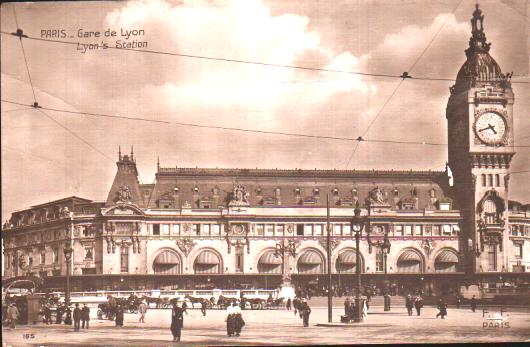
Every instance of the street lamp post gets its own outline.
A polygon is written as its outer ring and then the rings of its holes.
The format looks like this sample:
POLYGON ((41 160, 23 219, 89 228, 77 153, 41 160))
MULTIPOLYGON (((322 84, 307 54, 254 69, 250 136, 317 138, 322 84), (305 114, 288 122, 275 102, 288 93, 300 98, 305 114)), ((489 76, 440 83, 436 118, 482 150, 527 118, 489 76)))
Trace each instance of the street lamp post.
POLYGON ((65 304, 68 306, 70 303, 70 280, 71 264, 71 260, 73 249, 72 249, 70 244, 69 244, 62 250, 64 251, 66 266, 66 283, 65 300, 65 304))
POLYGON ((363 322, 363 319, 360 294, 361 296, 361 271, 360 264, 361 266, 360 257, 360 240, 361 234, 366 222, 366 217, 360 217, 361 211, 357 203, 357 205, 354 211, 354 216, 351 221, 352 229, 355 233, 356 249, 356 289, 354 322, 363 322))
POLYGON ((384 311, 390 311, 390 297, 388 292, 390 290, 388 281, 387 264, 387 256, 390 250, 391 245, 388 236, 388 232, 386 232, 384 238, 384 240, 381 246, 382 252, 383 252, 384 270, 385 295, 386 301, 385 299, 384 306, 384 311))
POLYGON ((294 288, 293 288, 290 280, 290 276, 286 273, 286 269, 285 265, 286 261, 286 253, 294 257, 296 254, 296 245, 294 241, 290 239, 285 245, 285 239, 280 242, 276 243, 275 248, 275 256, 281 256, 282 261, 281 266, 282 280, 280 290, 280 296, 294 298, 294 288))

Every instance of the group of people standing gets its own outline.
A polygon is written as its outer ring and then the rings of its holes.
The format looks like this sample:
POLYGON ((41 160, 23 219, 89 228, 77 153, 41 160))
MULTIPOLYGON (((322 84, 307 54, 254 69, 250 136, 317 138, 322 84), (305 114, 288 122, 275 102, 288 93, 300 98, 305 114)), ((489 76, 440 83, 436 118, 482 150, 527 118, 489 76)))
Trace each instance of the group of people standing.
POLYGON ((89 329, 90 314, 90 310, 86 303, 84 305, 81 309, 79 306, 79 303, 76 303, 73 312, 74 327, 74 331, 79 331, 81 327, 85 329, 89 329), (81 321, 82 322, 82 326, 80 325, 81 321))
POLYGON ((421 309, 423 306, 423 299, 421 295, 417 295, 413 298, 409 293, 406 298, 406 306, 409 317, 413 315, 413 308, 417 309, 416 310, 417 316, 421 316, 421 309))
MULTIPOLYGON (((356 314, 356 305, 355 300, 351 299, 353 298, 347 297, 344 303, 344 317, 345 315, 347 321, 349 321, 353 320, 356 314)), ((367 297, 365 301, 364 299, 360 301, 359 305, 362 305, 361 315, 362 315, 363 320, 367 318, 367 316, 369 305, 369 298, 367 297)))

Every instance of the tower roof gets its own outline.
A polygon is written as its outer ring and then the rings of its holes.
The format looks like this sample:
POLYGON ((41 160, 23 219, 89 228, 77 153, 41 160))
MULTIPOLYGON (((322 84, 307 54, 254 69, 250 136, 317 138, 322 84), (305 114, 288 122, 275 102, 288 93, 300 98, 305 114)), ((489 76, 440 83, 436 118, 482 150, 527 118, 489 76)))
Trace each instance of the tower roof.
POLYGON ((505 84, 509 79, 509 75, 503 74, 499 65, 489 54, 491 43, 488 43, 485 34, 483 25, 484 15, 477 4, 471 20, 472 28, 472 35, 469 41, 469 47, 465 51, 467 59, 457 74, 456 87, 469 88, 477 83, 501 83, 505 84))

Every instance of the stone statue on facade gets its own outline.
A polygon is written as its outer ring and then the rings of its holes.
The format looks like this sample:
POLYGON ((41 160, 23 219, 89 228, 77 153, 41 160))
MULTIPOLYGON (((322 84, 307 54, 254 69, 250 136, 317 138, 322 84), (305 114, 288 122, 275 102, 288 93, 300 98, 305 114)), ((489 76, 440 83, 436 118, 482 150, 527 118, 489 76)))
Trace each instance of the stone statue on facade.
POLYGON ((234 187, 231 200, 229 204, 230 206, 239 205, 248 205, 249 203, 249 193, 247 192, 246 191, 244 187, 240 185, 238 185, 234 187))
POLYGON ((60 217, 65 218, 70 217, 70 212, 68 207, 66 206, 65 206, 61 208, 60 213, 60 217))
POLYGON ((378 187, 376 187, 369 192, 369 195, 367 201, 369 204, 382 205, 387 204, 386 194, 385 194, 384 190, 383 190, 378 187))
POLYGON ((121 186, 119 191, 117 192, 118 196, 118 201, 121 202, 129 202, 131 198, 131 196, 129 188, 127 185, 122 185, 124 186, 121 186))

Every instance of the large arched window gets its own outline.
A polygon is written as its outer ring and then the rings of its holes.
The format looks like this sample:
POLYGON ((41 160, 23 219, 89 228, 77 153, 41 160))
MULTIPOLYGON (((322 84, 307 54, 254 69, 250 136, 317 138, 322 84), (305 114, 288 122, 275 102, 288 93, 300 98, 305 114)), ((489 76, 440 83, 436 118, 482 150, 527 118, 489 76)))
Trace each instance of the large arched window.
POLYGON ((268 250, 259 258, 258 263, 258 269, 259 273, 272 273, 281 274, 281 268, 282 260, 281 255, 277 255, 274 250, 268 250))
POLYGON ((316 250, 311 249, 303 252, 299 258, 297 263, 298 273, 322 273, 325 271, 324 262, 324 257, 320 252, 316 250))
MULTIPOLYGON (((355 273, 357 264, 356 253, 356 249, 346 249, 341 251, 337 257, 335 266, 338 273, 355 273)), ((362 259, 360 256, 360 264, 361 272, 363 272, 363 266, 362 259)))
POLYGON ((483 206, 485 223, 488 224, 494 224, 498 223, 497 207, 495 202, 490 198, 486 200, 485 199, 483 206))
POLYGON ((434 265, 435 269, 435 272, 456 272, 458 267, 458 263, 459 263, 457 254, 453 251, 448 249, 444 249, 436 256, 434 265))
POLYGON ((417 250, 411 249, 407 249, 398 257, 397 264, 397 272, 423 272, 423 260, 421 254, 417 250))
POLYGON ((193 267, 194 268, 194 272, 198 274, 203 273, 222 273, 222 265, 221 261, 220 256, 211 250, 203 250, 195 259, 193 267))
POLYGON ((176 252, 169 250, 165 250, 158 254, 155 258, 153 262, 153 269, 155 274, 163 274, 167 275, 180 274, 181 272, 181 261, 180 257, 176 252))

